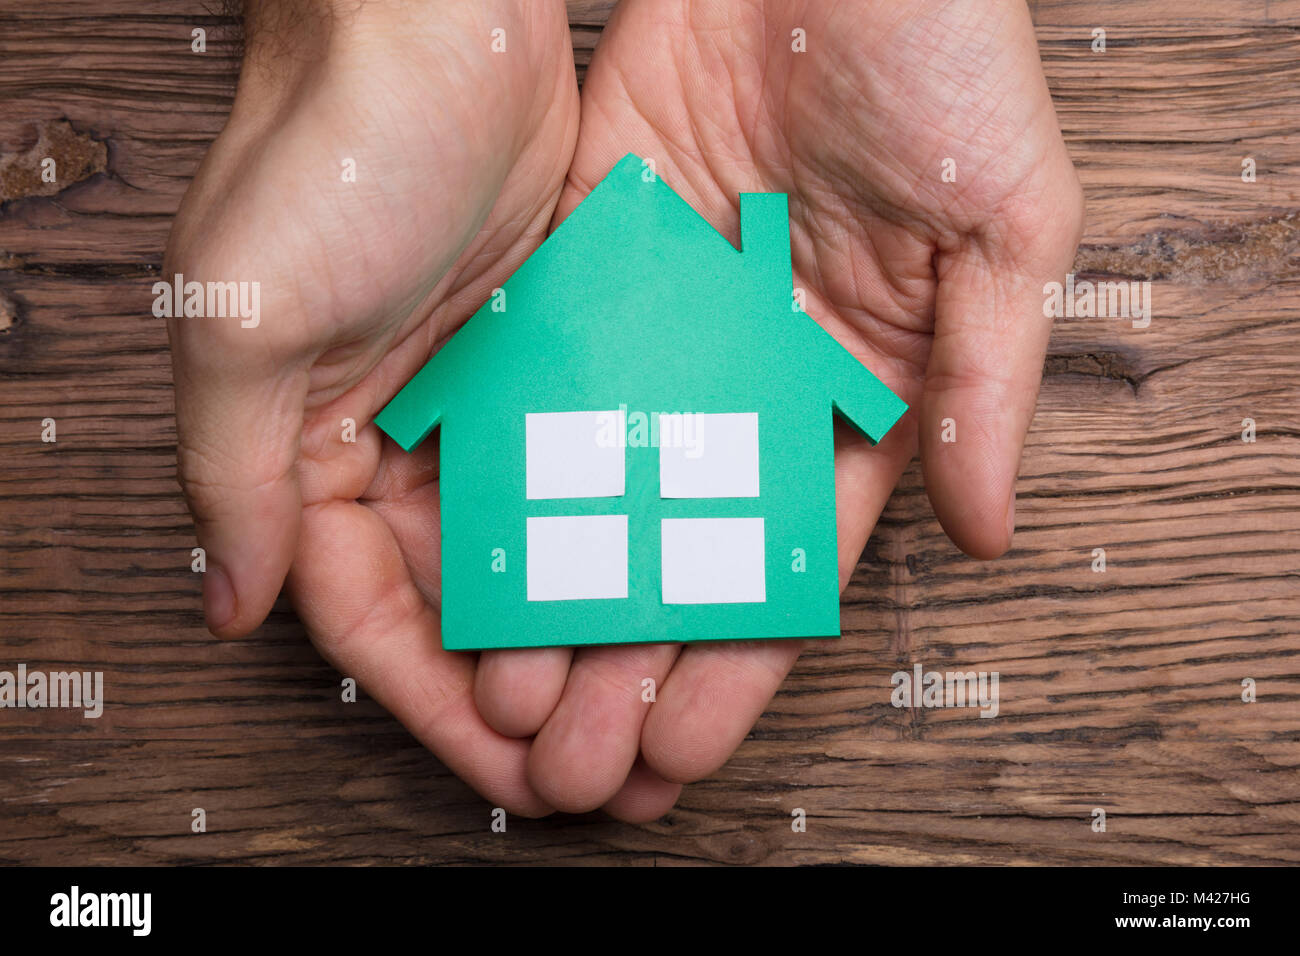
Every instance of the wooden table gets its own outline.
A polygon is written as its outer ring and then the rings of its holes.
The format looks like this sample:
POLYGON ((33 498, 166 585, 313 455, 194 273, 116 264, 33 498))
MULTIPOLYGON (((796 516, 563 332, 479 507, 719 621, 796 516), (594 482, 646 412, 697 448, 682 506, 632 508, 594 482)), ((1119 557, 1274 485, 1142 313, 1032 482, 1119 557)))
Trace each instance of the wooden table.
MULTIPOLYGON (((914 467, 903 478, 844 598, 845 639, 812 645, 739 753, 713 779, 687 788, 677 808, 655 824, 629 827, 598 816, 510 822, 507 838, 489 831, 489 809, 372 702, 341 703, 338 675, 322 662, 283 603, 252 640, 218 643, 202 627, 192 528, 175 483, 172 389, 164 326, 148 312, 172 213, 231 103, 238 64, 228 22, 199 0, 2 0, 0 13, 0 511, 0 665, 103 670, 110 702, 98 721, 64 711, 0 710, 0 861, 34 863, 296 862, 939 863, 1279 863, 1300 861, 1300 269, 1300 1, 1212 0, 1192 5, 1154 0, 1044 0, 1033 5, 1046 72, 1088 199, 1088 230, 1075 268, 1080 277, 1151 281, 1156 314, 1146 330, 1114 318, 1058 321, 1019 486, 1019 532, 1012 553, 988 564, 962 557, 939 530, 914 467), (937 670, 999 671, 1001 714, 890 706, 890 675, 916 662, 937 670), (60 163, 57 187, 24 170, 48 154, 60 163), (209 30, 207 55, 190 53, 190 30, 209 30), (57 420, 57 444, 40 441, 44 418, 57 420), (1107 30, 1106 53, 1091 51, 1093 28, 1107 30), (1257 181, 1242 182, 1242 158, 1256 159, 1257 181), (206 810, 207 833, 190 832, 196 807, 206 810), (807 832, 791 830, 793 809, 806 810, 807 832), (1256 702, 1242 701, 1244 679, 1254 679, 1256 702), (1255 442, 1242 441, 1245 418, 1255 421, 1255 442)), ((586 62, 611 2, 569 3, 580 62, 586 62)))

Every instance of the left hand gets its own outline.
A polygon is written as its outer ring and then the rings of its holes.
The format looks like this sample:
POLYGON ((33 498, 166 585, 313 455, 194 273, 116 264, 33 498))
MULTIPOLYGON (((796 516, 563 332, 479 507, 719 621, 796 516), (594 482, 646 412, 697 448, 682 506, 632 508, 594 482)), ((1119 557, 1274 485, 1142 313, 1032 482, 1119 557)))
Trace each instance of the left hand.
MULTIPOLYGON (((1035 403, 1051 323, 1042 316, 1042 285, 1069 269, 1083 226, 1082 192, 1059 131, 1026 7, 997 0, 874 3, 653 0, 622 0, 605 31, 583 88, 579 142, 555 219, 561 221, 627 151, 655 161, 657 174, 732 241, 738 237, 738 194, 745 191, 785 192, 789 197, 794 282, 807 291, 807 311, 913 408, 878 447, 837 428, 836 481, 841 588, 847 583, 873 527, 907 463, 919 449, 929 498, 946 533, 967 554, 991 559, 1009 548, 1014 524, 1014 481, 1035 403), (956 422, 956 442, 941 441, 942 420, 956 422), (956 182, 943 182, 940 170, 948 157, 955 162, 956 182), (792 51, 794 29, 806 31, 806 52, 792 51)), ((536 737, 528 757, 528 779, 542 799, 558 809, 581 813, 601 806, 622 819, 656 819, 676 802, 681 785, 717 771, 748 733, 801 651, 799 640, 484 652, 476 676, 475 700, 486 721, 504 735, 536 737), (656 680, 657 703, 641 702, 641 681, 656 680)))

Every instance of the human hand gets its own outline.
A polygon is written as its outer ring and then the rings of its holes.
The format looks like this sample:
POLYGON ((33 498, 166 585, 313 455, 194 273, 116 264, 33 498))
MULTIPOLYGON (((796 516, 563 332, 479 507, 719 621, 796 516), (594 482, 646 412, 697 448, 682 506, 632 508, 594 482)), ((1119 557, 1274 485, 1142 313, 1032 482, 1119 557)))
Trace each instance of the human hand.
POLYGON ((269 0, 249 5, 246 60, 231 118, 202 164, 176 218, 163 272, 190 280, 260 282, 260 323, 245 329, 237 318, 172 318, 168 324, 175 372, 180 478, 207 556, 203 605, 210 629, 223 638, 245 635, 266 617, 292 564, 288 592, 315 645, 343 674, 354 678, 453 770, 497 805, 525 815, 549 812, 525 779, 528 742, 500 736, 483 721, 473 703, 474 657, 442 651, 439 639, 436 444, 411 457, 364 425, 544 238, 571 156, 579 113, 565 7, 532 1, 328 4, 323 0, 269 0), (506 53, 492 52, 492 31, 505 29, 506 53), (341 441, 346 417, 357 422, 356 443, 341 441), (355 164, 355 182, 344 178, 348 159, 355 164))
MULTIPOLYGON (((657 173, 701 214, 736 241, 739 192, 786 192, 789 197, 794 282, 807 294, 807 311, 913 408, 877 448, 837 425, 836 485, 841 586, 846 584, 885 502, 919 445, 928 496, 945 531, 967 554, 990 559, 1008 549, 1014 524, 1014 481, 1036 398, 1050 327, 1042 315, 1042 285, 1068 270, 1082 229, 1082 192, 1061 138, 1025 6, 991 0, 879 3, 623 0, 604 32, 584 84, 579 143, 555 220, 561 221, 627 151, 654 160, 657 173), (956 183, 940 178, 945 158, 955 160, 956 183), (941 421, 954 420, 957 441, 943 442, 941 421), (805 31, 807 52, 793 52, 795 28, 805 31)), ((675 802, 681 784, 709 775, 725 762, 767 705, 800 651, 801 641, 486 651, 476 674, 476 699, 487 721, 504 735, 536 735, 527 767, 540 797, 561 810, 582 811, 600 806, 631 820, 658 816, 675 802), (641 702, 641 680, 656 680, 657 702, 641 702)))

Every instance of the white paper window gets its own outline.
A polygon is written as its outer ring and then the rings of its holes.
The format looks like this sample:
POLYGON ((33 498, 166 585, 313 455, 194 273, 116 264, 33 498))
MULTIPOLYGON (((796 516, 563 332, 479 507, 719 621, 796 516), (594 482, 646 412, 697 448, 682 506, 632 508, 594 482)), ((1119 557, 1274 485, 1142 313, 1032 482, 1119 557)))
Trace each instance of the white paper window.
POLYGON ((626 515, 596 515, 588 516, 527 517, 527 599, 531 601, 624 598, 628 597, 628 519, 626 515))
POLYGON ((762 518, 694 518, 690 519, 663 519, 661 525, 662 591, 664 604, 758 603, 765 601, 764 522, 762 518))
POLYGON ((625 492, 625 444, 626 428, 624 411, 619 410, 526 414, 526 497, 531 500, 540 499, 605 497, 622 496, 625 492))
POLYGON ((660 414, 659 421, 660 490, 662 498, 746 498, 759 496, 758 413, 694 414, 660 414))

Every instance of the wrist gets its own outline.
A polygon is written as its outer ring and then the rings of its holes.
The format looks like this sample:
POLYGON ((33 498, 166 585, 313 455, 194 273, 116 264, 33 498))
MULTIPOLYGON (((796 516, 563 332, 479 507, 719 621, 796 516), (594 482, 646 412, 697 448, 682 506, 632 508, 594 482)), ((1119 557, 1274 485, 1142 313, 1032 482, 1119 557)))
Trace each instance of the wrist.
POLYGON ((407 32, 414 21, 439 14, 443 4, 436 0, 416 4, 398 0, 239 0, 229 0, 243 22, 242 62, 234 112, 243 115, 242 104, 255 103, 254 116, 242 116, 249 121, 269 117, 314 75, 320 77, 322 64, 337 63, 370 39, 381 48, 410 37, 401 24, 405 19, 407 32))
POLYGON ((331 43, 339 42, 364 21, 369 23, 393 4, 387 0, 347 3, 342 0, 229 0, 240 12, 243 34, 243 76, 252 71, 277 69, 281 72, 292 73, 297 66, 320 61, 329 51, 331 43))

